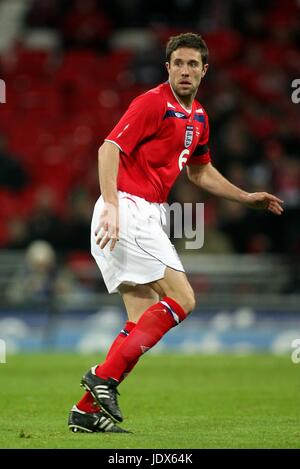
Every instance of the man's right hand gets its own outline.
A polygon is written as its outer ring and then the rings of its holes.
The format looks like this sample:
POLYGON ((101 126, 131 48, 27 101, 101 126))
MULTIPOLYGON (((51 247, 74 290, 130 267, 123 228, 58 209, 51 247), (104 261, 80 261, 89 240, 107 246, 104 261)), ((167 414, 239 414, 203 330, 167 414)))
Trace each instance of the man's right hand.
POLYGON ((100 219, 99 224, 94 233, 96 237, 96 242, 99 246, 102 250, 111 240, 110 251, 112 251, 116 244, 119 239, 119 208, 118 203, 114 204, 106 202, 105 201, 103 209, 100 215, 100 219))

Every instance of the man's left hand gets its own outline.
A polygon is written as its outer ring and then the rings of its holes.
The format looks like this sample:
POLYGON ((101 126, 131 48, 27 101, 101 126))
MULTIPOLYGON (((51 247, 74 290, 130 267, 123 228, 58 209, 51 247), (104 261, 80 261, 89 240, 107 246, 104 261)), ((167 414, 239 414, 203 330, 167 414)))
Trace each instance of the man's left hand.
POLYGON ((243 203, 250 208, 265 210, 269 210, 271 212, 276 215, 281 215, 283 211, 283 206, 282 208, 283 201, 277 197, 271 194, 264 192, 256 192, 254 193, 249 193, 243 197, 243 203))

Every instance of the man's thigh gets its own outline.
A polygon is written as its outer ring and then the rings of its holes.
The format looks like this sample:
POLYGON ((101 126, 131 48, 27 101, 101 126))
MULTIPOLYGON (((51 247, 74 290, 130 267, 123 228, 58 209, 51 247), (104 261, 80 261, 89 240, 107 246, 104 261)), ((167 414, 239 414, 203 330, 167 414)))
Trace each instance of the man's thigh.
POLYGON ((126 308, 129 320, 133 322, 137 322, 140 317, 144 312, 148 308, 159 301, 159 296, 150 285, 139 285, 133 286, 121 284, 118 288, 124 302, 125 308, 126 308))

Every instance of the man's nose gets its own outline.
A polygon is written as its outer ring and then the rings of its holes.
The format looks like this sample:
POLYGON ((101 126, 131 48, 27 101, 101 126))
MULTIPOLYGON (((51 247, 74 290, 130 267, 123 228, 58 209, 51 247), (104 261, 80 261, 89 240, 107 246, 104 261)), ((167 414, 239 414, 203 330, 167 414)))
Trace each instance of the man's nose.
POLYGON ((181 75, 184 76, 188 76, 189 74, 189 70, 187 65, 183 65, 182 69, 181 70, 181 75))

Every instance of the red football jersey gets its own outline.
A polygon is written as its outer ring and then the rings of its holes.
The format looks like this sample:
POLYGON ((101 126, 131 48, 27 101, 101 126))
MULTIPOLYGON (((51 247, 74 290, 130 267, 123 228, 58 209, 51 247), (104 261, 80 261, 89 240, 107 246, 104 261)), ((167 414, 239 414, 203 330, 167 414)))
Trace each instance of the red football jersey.
POLYGON ((141 197, 150 202, 161 203, 165 202, 172 186, 183 167, 187 164, 206 164, 211 160, 208 146, 209 132, 209 125, 207 115, 200 103, 194 100, 191 112, 183 108, 176 98, 169 83, 167 82, 139 96, 132 101, 129 107, 118 123, 105 140, 116 144, 120 149, 120 161, 117 185, 118 189, 141 197))

